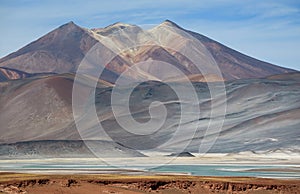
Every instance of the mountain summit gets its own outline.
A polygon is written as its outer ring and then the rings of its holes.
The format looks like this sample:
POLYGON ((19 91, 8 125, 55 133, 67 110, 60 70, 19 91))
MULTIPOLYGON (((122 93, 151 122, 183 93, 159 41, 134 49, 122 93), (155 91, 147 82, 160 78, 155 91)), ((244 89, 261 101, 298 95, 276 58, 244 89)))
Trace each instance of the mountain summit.
MULTIPOLYGON (((168 49, 158 46, 141 46, 140 43, 147 43, 147 37, 157 37, 159 41, 165 44, 172 44, 178 47, 183 45, 188 48, 188 41, 191 36, 206 48, 207 54, 201 50, 197 52, 204 55, 210 54, 220 68, 224 80, 231 80, 247 78, 258 78, 295 71, 289 69, 270 64, 253 58, 236 51, 200 34, 182 28, 170 20, 166 20, 161 24, 154 28, 149 30, 143 30, 139 27, 135 25, 116 23, 103 28, 91 29, 82 28, 72 22, 65 24, 50 32, 44 36, 13 53, 0 59, 0 67, 9 68, 11 71, 16 70, 31 74, 40 73, 75 73, 80 63, 88 51, 97 43, 105 41, 115 48, 121 50, 132 45, 139 45, 139 47, 130 51, 126 51, 114 59, 104 67, 107 73, 104 79, 112 83, 116 80, 111 78, 117 76, 136 63, 144 60, 153 59, 162 61, 171 64, 175 66, 189 76, 195 79, 199 73, 194 71, 194 65, 183 56, 168 49), (168 28, 174 28, 171 33, 168 28)), ((167 73, 161 67, 151 66, 136 72, 132 78, 141 77, 153 78, 153 72, 167 73)), ((204 63, 203 68, 206 68, 204 63)))
POLYGON ((165 21, 160 24, 161 25, 166 25, 179 28, 182 29, 181 27, 174 22, 170 20, 166 19, 165 21))

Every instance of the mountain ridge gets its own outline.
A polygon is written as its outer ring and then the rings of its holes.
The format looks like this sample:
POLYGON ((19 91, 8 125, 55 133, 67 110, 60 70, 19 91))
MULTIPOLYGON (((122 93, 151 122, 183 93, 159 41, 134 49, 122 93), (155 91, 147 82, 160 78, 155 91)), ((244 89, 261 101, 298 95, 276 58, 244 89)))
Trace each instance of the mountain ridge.
MULTIPOLYGON (((109 38, 116 48, 126 47, 127 42, 134 45, 136 41, 144 40, 149 35, 149 31, 144 31, 136 25, 126 24, 118 22, 103 28, 86 29, 79 26, 72 22, 68 22, 22 48, 0 59, 0 67, 4 67, 21 71, 28 73, 75 73, 80 63, 89 50, 96 44, 102 41, 103 37, 109 38), (120 44, 125 44, 124 46, 119 47, 120 44), (116 31, 119 34, 115 35, 116 31)), ((203 44, 208 51, 213 57, 220 69, 225 80, 231 80, 249 78, 257 78, 297 71, 261 61, 241 53, 207 37, 198 33, 187 30, 179 26, 170 20, 166 20, 159 25, 163 29, 151 31, 156 36, 164 38, 171 38, 166 30, 168 28, 174 28, 187 35, 193 37, 200 42, 196 44, 203 44)), ((136 61, 146 58, 151 58, 156 57, 159 61, 164 61, 173 65, 177 64, 176 68, 182 69, 183 68, 195 66, 195 64, 188 62, 184 56, 169 50, 158 50, 154 53, 142 51, 149 48, 144 47, 139 49, 139 51, 134 51, 130 57, 119 55, 108 64, 104 68, 106 72, 105 80, 114 83, 115 79, 109 79, 110 76, 117 76, 123 73, 125 70, 134 65, 131 59, 140 55, 136 61), (176 57, 171 60, 170 56, 176 57)), ((140 70, 142 74, 136 73, 132 79, 145 76, 149 78, 153 77, 152 73, 147 71, 148 67, 140 70)), ((162 40, 167 43, 171 41, 178 41, 175 36, 169 40, 167 39, 162 40)), ((188 38, 184 35, 178 34, 174 34, 180 37, 184 40, 188 38)), ((189 76, 196 74, 189 71, 185 73, 189 76)), ((151 67, 157 71, 162 71, 155 67, 151 67)))

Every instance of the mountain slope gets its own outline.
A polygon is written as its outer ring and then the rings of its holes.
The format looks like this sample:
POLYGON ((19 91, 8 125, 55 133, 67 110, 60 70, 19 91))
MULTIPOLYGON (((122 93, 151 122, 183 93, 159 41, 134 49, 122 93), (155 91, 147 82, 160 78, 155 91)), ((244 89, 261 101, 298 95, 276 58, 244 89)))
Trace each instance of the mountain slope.
POLYGON ((43 72, 61 73, 74 72, 77 66, 80 62, 86 53, 97 41, 90 36, 87 31, 74 24, 72 21, 52 31, 39 39, 31 43, 17 51, 1 59, 0 60, 0 66, 3 66, 11 68, 16 69, 29 73, 45 73, 43 72))
POLYGON ((6 68, 0 67, 0 82, 3 81, 11 80, 20 79, 28 77, 30 77, 30 75, 31 74, 27 73, 17 70, 6 68))
POLYGON ((225 79, 226 80, 231 80, 247 78, 258 78, 265 77, 270 75, 281 74, 295 71, 290 69, 281 67, 255 59, 232 49, 218 42, 200 34, 195 32, 184 29, 179 26, 171 21, 168 20, 163 23, 169 26, 180 28, 197 39, 202 42, 212 55, 215 60, 220 68, 225 79))
MULTIPOLYGON (((215 152, 236 152, 252 150, 256 151, 261 150, 292 149, 297 148, 299 140, 300 88, 299 79, 290 79, 290 77, 299 78, 299 73, 293 73, 265 79, 238 80, 226 82, 227 100, 227 111, 223 127, 216 143, 210 151, 215 152)), ((0 143, 4 144, 8 143, 56 140, 64 141, 80 140, 81 138, 75 126, 72 113, 71 100, 72 85, 74 76, 70 74, 64 75, 55 75, 31 79, 27 79, 10 82, 1 82, 0 87, 1 94, 0 101, 0 143)), ((149 104, 153 101, 159 101, 165 104, 168 112, 166 120, 161 129, 149 136, 141 137, 135 137, 130 135, 119 125, 114 116, 129 116, 113 114, 110 105, 111 86, 99 83, 96 92, 96 108, 99 119, 111 139, 99 132, 96 125, 98 121, 88 121, 85 130, 93 140, 105 141, 118 144, 125 148, 131 148, 148 149, 159 145, 168 140, 177 129, 181 113, 180 106, 181 101, 169 90, 168 86, 158 82, 147 82, 137 87, 131 95, 131 99, 134 104, 130 109, 133 117, 138 121, 142 122, 149 119, 149 104)), ((161 150, 171 153, 178 151, 184 146, 186 142, 193 141, 186 150, 193 152, 197 152, 208 124, 213 125, 219 122, 219 116, 212 117, 210 123, 210 95, 206 83, 194 83, 200 102, 199 106, 201 111, 199 118, 190 120, 196 113, 192 112, 182 115, 187 122, 184 125, 184 134, 178 136, 166 150, 161 150), (191 140, 186 134, 192 134, 195 126, 199 127, 197 132, 191 140)), ((120 100, 119 106, 126 106, 125 98, 120 100)), ((177 83, 179 87, 185 88, 185 83, 177 83)), ((126 87, 118 91, 122 93, 128 89, 126 87)), ((224 99, 213 99, 218 102, 224 99)), ((85 85, 82 89, 89 89, 85 85)), ((87 108, 91 105, 86 104, 87 108)))
MULTIPOLYGON (((219 77, 215 80, 231 80, 249 78, 258 78, 295 71, 293 70, 273 65, 250 57, 229 48, 200 34, 183 29, 174 23, 168 20, 150 30, 144 30, 137 26, 133 25, 118 23, 102 28, 88 30, 80 27, 71 22, 61 26, 37 40, 0 60, 0 67, 10 68, 22 71, 28 73, 75 73, 80 63, 88 51, 97 43, 104 45, 116 52, 119 55, 106 64, 102 64, 105 69, 103 79, 113 84, 117 77, 136 63, 152 60, 161 61, 172 65, 187 75, 195 78, 200 74, 214 74, 209 64, 208 60, 214 60, 217 64, 222 72, 223 78, 219 77), (195 55, 200 59, 195 62, 191 61, 177 50, 190 49, 191 44, 196 45, 195 55), (200 65, 208 72, 199 72, 195 65, 200 65), (160 45, 155 45, 158 41, 160 45)), ((166 75, 170 72, 162 65, 156 65, 148 63, 134 71, 129 75, 131 79, 148 78, 146 79, 161 80, 162 78, 158 74, 166 75)), ((105 58, 106 53, 100 53, 99 59, 105 58)), ((168 79, 176 80, 171 76, 163 79, 168 79)), ((199 76, 199 81, 203 79, 199 76)))

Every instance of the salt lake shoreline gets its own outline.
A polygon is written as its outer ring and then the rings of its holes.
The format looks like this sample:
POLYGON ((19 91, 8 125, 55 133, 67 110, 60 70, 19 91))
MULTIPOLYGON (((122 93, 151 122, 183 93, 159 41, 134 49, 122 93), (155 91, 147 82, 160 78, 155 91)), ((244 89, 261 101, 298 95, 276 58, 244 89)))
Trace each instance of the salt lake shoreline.
POLYGON ((57 158, 35 159, 26 158, 20 159, 0 159, 0 172, 15 173, 54 174, 112 174, 135 175, 182 175, 205 176, 219 176, 213 173, 209 174, 193 173, 189 170, 175 170, 171 167, 181 166, 185 167, 194 166, 204 169, 207 167, 218 167, 222 172, 222 170, 229 173, 223 173, 223 176, 232 176, 230 173, 231 170, 233 174, 239 171, 243 171, 234 176, 242 176, 266 178, 289 179, 300 179, 299 173, 300 169, 300 158, 299 154, 290 156, 285 154, 275 153, 267 155, 257 155, 257 154, 250 156, 247 154, 209 154, 193 157, 175 157, 171 158, 154 155, 150 157, 115 158, 57 158), (273 176, 255 176, 255 173, 263 170, 268 174, 273 173, 273 176), (150 168, 169 167, 161 171, 149 170, 150 168))
POLYGON ((208 166, 225 166, 229 168, 233 166, 237 166, 244 167, 248 165, 252 165, 262 168, 267 165, 272 167, 265 170, 269 173, 282 171, 281 166, 286 167, 288 173, 299 173, 300 163, 300 159, 299 155, 293 155, 291 156, 282 154, 262 155, 256 155, 250 156, 247 154, 228 155, 224 154, 208 154, 204 156, 168 158, 159 156, 128 158, 62 158, 32 159, 28 158, 18 159, 8 158, 0 160, 0 192, 30 193, 70 193, 74 194, 78 193, 133 193, 151 193, 151 192, 168 194, 175 193, 245 193, 251 194, 264 193, 276 193, 281 194, 300 193, 300 179, 291 177, 289 178, 266 178, 227 176, 205 176, 191 175, 186 172, 157 172, 144 170, 144 167, 150 166, 177 165, 183 165, 190 166, 197 165, 204 168, 208 166), (112 164, 116 165, 120 168, 112 168, 108 166, 112 164), (88 168, 92 165, 99 165, 99 168, 88 168), (85 168, 79 169, 80 164, 85 168))

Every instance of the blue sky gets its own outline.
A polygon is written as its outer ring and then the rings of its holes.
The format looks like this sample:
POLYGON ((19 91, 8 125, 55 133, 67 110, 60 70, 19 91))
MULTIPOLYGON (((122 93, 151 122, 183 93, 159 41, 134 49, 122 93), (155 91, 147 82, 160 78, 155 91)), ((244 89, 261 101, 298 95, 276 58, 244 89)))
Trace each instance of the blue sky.
POLYGON ((75 0, 71 1, 51 0, 36 1, 30 0, 0 0, 0 57, 4 56, 22 47, 45 34, 55 28, 70 21, 73 21, 80 26, 90 28, 99 27, 103 27, 118 21, 126 23, 141 25, 153 25, 158 24, 168 18, 183 27, 197 32, 207 36, 239 51, 264 61, 270 62, 275 64, 300 70, 300 1, 296 0, 280 0, 276 1, 272 0, 245 0, 241 1, 237 0, 162 0, 158 1, 152 0, 111 0, 107 1, 75 0))

